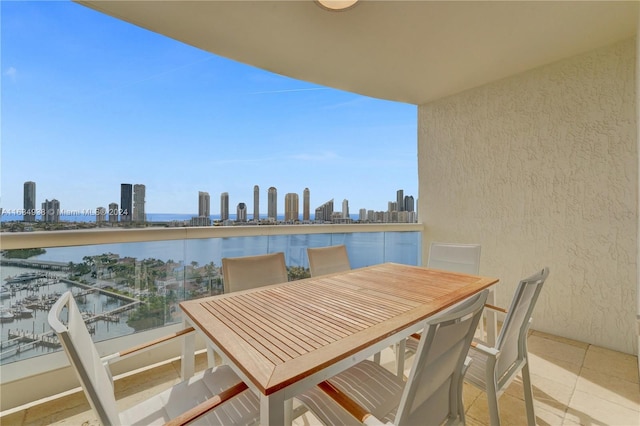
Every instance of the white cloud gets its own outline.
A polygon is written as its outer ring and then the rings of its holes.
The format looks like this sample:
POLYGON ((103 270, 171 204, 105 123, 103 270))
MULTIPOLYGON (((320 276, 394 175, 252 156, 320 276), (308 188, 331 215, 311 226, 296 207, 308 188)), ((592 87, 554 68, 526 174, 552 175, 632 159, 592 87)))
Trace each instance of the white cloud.
POLYGON ((11 79, 12 82, 16 82, 15 81, 17 74, 17 69, 13 67, 9 67, 4 73, 5 76, 11 79))
POLYGON ((326 152, 317 154, 313 154, 303 153, 290 156, 291 159, 303 161, 324 161, 337 159, 340 157, 334 152, 326 152))

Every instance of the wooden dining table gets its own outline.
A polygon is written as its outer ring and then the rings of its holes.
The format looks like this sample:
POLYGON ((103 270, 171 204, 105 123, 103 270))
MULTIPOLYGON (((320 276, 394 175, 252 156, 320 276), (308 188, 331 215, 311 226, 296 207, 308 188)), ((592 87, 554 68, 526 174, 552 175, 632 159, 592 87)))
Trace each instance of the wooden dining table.
POLYGON ((421 329, 425 319, 497 283, 498 279, 392 263, 386 263, 367 267, 216 296, 180 302, 187 324, 193 326, 223 359, 260 398, 260 424, 265 425, 281 425, 290 422, 291 399, 300 393, 411 335, 421 329))

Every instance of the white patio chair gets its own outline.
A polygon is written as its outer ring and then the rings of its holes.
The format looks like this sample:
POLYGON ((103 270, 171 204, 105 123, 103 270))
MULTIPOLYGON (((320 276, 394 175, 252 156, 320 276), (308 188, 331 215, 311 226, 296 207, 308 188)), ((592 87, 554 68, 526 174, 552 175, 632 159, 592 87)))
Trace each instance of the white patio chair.
POLYGON ((473 360, 472 366, 464 380, 481 389, 487 393, 491 425, 500 425, 498 399, 521 370, 528 424, 535 425, 535 414, 528 359, 527 336, 532 320, 531 316, 542 287, 549 274, 549 268, 545 267, 539 272, 520 281, 508 311, 490 305, 486 307, 507 313, 495 346, 489 345, 476 339, 473 343, 469 355, 473 360))
POLYGON ((338 272, 346 271, 351 269, 351 267, 347 251, 345 245, 337 245, 333 246, 312 248, 311 247, 307 248, 307 252, 309 263, 310 273, 312 277, 338 272))
POLYGON ((224 365, 199 373, 167 390, 144 401, 126 410, 119 412, 114 394, 114 386, 109 367, 110 363, 141 352, 154 346, 194 332, 192 327, 167 337, 101 358, 93 342, 71 292, 66 292, 58 299, 49 312, 48 322, 57 335, 78 378, 85 394, 95 414, 102 425, 157 425, 161 424, 178 425, 195 421, 202 424, 223 425, 235 425, 254 424, 259 421, 259 399, 236 375, 229 366, 224 365), (66 324, 60 318, 65 306, 68 313, 68 320, 66 324))
POLYGON ((267 285, 280 283, 288 281, 288 274, 285 262, 285 257, 283 252, 260 255, 229 258, 222 258, 222 264, 224 291, 226 293, 255 288, 267 285))
POLYGON ((479 271, 481 248, 480 244, 461 244, 449 243, 431 242, 427 266, 431 268, 463 273, 478 275, 479 271))
POLYGON ((297 397, 324 425, 371 424, 420 425, 449 423, 464 423, 464 408, 462 402, 462 389, 463 377, 469 361, 467 354, 489 290, 484 290, 445 313, 426 321, 414 363, 406 383, 388 370, 370 361, 363 361, 297 397))
MULTIPOLYGON (((451 243, 431 242, 427 266, 431 268, 476 275, 479 273, 481 246, 478 244, 467 244, 451 243)), ((398 376, 402 376, 404 369, 404 360, 415 353, 417 349, 419 337, 419 333, 405 340, 405 346, 404 359, 400 353, 396 353, 397 361, 397 372, 398 376)), ((484 325, 482 319, 479 324, 480 333, 484 335, 484 325)))

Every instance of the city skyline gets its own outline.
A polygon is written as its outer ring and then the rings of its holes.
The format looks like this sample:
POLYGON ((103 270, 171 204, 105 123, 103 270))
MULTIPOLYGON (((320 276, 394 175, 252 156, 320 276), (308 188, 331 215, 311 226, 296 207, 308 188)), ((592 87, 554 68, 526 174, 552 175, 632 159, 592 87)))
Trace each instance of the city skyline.
MULTIPOLYGON (((78 210, 66 209, 58 199, 46 200, 41 204, 41 209, 34 209, 37 182, 28 181, 23 184, 23 195, 22 222, 34 222, 36 215, 43 221, 57 222, 60 216, 79 215, 95 215, 97 222, 147 222, 145 209, 146 199, 146 186, 141 184, 120 183, 120 205, 114 202, 108 204, 108 209, 101 205, 97 206, 93 209, 78 210), (49 211, 56 210, 53 216, 49 211)), ((281 217, 286 221, 310 221, 311 191, 306 186, 302 192, 302 201, 298 192, 286 193, 283 198, 283 211, 277 213, 277 188, 271 187, 267 190, 269 197, 269 211, 264 218, 276 220, 281 217)), ((343 199, 340 212, 333 212, 333 198, 315 209, 314 221, 318 215, 325 220, 334 219, 350 219, 349 199, 343 199)), ((192 225, 204 226, 209 225, 208 221, 198 219, 211 218, 211 198, 207 191, 198 191, 198 208, 192 219, 192 225)), ((396 201, 388 201, 386 212, 399 211, 414 212, 414 197, 410 195, 404 196, 404 190, 400 189, 396 191, 396 201)), ((219 217, 222 222, 230 219, 230 210, 234 208, 229 203, 229 192, 222 192, 220 196, 219 217)), ((248 204, 242 201, 236 204, 236 221, 248 222, 248 204)), ((363 216, 376 210, 361 206, 358 210, 360 220, 365 220, 363 216)), ((259 200, 259 185, 253 185, 254 203, 259 200)), ((260 219, 259 211, 254 204, 254 216, 252 220, 260 219)), ((5 215, 19 215, 16 210, 5 211, 5 215)), ((160 214, 166 212, 151 212, 160 214)))

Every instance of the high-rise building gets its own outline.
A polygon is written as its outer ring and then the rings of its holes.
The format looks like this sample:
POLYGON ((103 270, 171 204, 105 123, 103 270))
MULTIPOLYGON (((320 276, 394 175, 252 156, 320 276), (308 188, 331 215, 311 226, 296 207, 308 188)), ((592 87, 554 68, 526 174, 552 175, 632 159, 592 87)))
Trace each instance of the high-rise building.
POLYGON ((226 191, 221 194, 220 205, 220 218, 223 222, 224 221, 229 219, 229 195, 226 191))
POLYGON ((390 212, 396 211, 398 210, 397 203, 392 201, 389 201, 388 203, 388 207, 387 211, 390 212))
POLYGON ((413 212, 414 210, 414 205, 415 205, 413 196, 408 195, 404 197, 404 210, 408 212, 413 212))
POLYGON ((198 196, 198 217, 205 217, 210 218, 210 196, 208 192, 199 191, 198 196))
POLYGON ((43 218, 42 218, 44 222, 53 223, 58 223, 60 220, 60 204, 58 200, 52 199, 51 201, 47 200, 41 204, 43 218))
POLYGON ((109 223, 114 223, 118 222, 119 211, 119 207, 117 203, 110 203, 108 209, 108 219, 109 223))
POLYGON ((397 196, 396 205, 397 211, 403 211, 404 209, 404 196, 403 189, 401 189, 397 191, 397 196))
POLYGON ((24 182, 23 206, 24 210, 23 217, 23 221, 28 222, 35 222, 36 212, 36 183, 31 181, 24 182))
POLYGON ((131 222, 132 218, 132 212, 133 204, 132 206, 133 196, 133 188, 132 184, 123 183, 121 186, 120 219, 121 222, 131 222))
POLYGON ((285 196, 285 218, 284 218, 286 222, 295 222, 299 220, 299 199, 298 194, 294 193, 287 193, 285 196))
POLYGON ((309 221, 310 219, 310 190, 306 187, 303 192, 303 221, 309 221))
POLYGON ((360 210, 359 208, 359 221, 364 222, 367 220, 367 211, 365 208, 361 208, 360 210))
POLYGON ((270 187, 268 190, 268 218, 273 220, 277 220, 277 189, 274 187, 270 187))
POLYGON ((107 212, 106 208, 102 207, 97 207, 96 210, 96 222, 97 224, 104 223, 106 220, 107 212))
POLYGON ((332 199, 319 207, 315 211, 315 219, 314 217, 315 222, 329 222, 332 220, 333 212, 333 206, 334 200, 332 199))
POLYGON ((242 202, 237 205, 237 217, 236 221, 239 222, 247 222, 247 207, 245 203, 242 202))
POLYGON ((253 197, 253 221, 255 222, 259 221, 259 186, 255 184, 254 188, 253 197))
POLYGON ((346 199, 344 199, 342 203, 342 218, 345 219, 349 218, 349 211, 348 200, 346 199))
POLYGON ((146 222, 145 201, 145 195, 146 189, 145 185, 141 184, 135 184, 133 187, 133 221, 138 222, 146 222))

